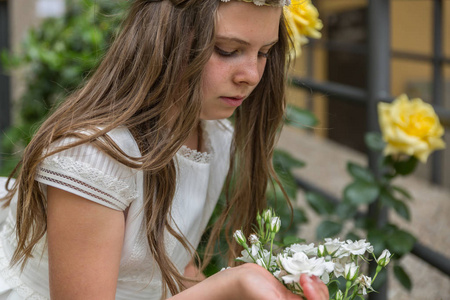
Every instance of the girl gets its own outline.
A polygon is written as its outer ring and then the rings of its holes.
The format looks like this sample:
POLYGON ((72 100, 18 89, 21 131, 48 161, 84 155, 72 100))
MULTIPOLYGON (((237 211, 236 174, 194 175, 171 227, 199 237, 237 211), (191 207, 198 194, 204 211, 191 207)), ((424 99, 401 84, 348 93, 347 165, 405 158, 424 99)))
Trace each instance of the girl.
MULTIPOLYGON (((84 86, 66 100, 41 127, 25 151, 16 180, 6 198, 10 209, 1 234, 4 299, 159 299, 173 295, 175 299, 300 299, 288 291, 268 272, 253 263, 232 268, 205 279, 193 263, 195 250, 225 182, 227 204, 213 230, 208 245, 208 254, 223 225, 230 232, 244 225, 244 232, 248 233, 257 211, 263 210, 268 177, 275 176, 271 163, 276 133, 283 118, 284 108, 285 63, 288 45, 282 10, 285 0, 250 1, 204 0, 134 0, 120 33, 97 70, 84 86), (234 129, 226 119, 234 113, 236 119, 234 129)), ((316 279, 301 277, 307 299, 329 299, 326 287, 316 279)), ((234 257, 240 249, 230 241, 230 257, 234 257)))

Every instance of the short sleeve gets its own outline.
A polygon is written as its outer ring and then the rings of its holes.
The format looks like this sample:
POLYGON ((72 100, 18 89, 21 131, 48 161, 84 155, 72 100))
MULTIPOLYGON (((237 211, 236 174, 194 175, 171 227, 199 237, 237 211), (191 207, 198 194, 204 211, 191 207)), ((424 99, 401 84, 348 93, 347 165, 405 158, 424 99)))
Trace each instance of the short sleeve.
MULTIPOLYGON (((137 192, 136 181, 137 171, 120 163, 91 144, 83 144, 63 151, 46 158, 39 166, 35 180, 42 184, 52 186, 69 192, 110 208, 117 210, 124 211, 137 196, 137 192)), ((51 147, 65 146, 72 143, 76 140, 72 138, 66 138, 51 147)))

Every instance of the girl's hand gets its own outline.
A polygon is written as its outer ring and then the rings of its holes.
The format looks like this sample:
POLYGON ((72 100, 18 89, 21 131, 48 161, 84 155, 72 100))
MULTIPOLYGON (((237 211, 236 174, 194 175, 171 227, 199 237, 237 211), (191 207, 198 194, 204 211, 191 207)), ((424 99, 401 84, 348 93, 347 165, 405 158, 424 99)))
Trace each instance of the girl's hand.
POLYGON ((327 286, 317 277, 315 276, 311 276, 311 277, 305 274, 302 274, 300 278, 300 284, 303 289, 304 293, 305 296, 307 300, 328 300, 329 298, 329 294, 327 286))
MULTIPOLYGON (((250 293, 241 299, 274 299, 299 300, 301 298, 285 288, 273 275, 263 268, 255 264, 247 264, 240 267, 248 268, 245 271, 244 278, 241 283, 243 292, 244 290, 250 293)), ((309 276, 303 273, 300 278, 300 285, 302 286, 306 300, 328 300, 329 298, 328 288, 320 279, 315 276, 309 276)))
MULTIPOLYGON (((195 299, 200 300, 213 299, 217 300, 221 299, 228 300, 232 299, 259 300, 301 300, 302 298, 294 294, 283 286, 275 277, 262 267, 256 264, 249 263, 241 266, 228 269, 217 273, 194 286, 180 293, 173 297, 174 300, 189 299, 195 299)), ((326 285, 313 278, 303 278, 303 275, 301 279, 307 300, 328 300, 328 291, 326 285)))

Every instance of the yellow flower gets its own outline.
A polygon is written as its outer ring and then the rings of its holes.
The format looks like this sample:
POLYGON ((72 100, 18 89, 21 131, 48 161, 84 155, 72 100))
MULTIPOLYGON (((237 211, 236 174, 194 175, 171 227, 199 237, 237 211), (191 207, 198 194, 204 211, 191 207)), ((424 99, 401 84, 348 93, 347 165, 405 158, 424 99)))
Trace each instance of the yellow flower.
POLYGON ((397 154, 404 154, 416 157, 422 162, 426 162, 427 158, 434 150, 445 149, 445 142, 440 138, 444 135, 444 130, 432 106, 418 98, 409 100, 407 95, 403 94, 396 99, 391 103, 378 103, 379 122, 384 140, 387 144, 384 150, 384 155, 397 154))
POLYGON ((292 0, 290 5, 284 8, 284 14, 288 28, 288 31, 294 42, 294 49, 298 56, 301 52, 301 46, 307 43, 307 37, 319 39, 321 35, 320 31, 323 26, 322 22, 319 18, 319 14, 315 6, 311 2, 311 0, 292 0))

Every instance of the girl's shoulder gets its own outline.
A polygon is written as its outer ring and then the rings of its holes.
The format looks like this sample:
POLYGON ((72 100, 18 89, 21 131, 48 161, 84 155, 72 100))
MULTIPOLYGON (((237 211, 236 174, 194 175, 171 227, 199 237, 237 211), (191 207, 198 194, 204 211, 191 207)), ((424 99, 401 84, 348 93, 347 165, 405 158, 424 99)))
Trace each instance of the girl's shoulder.
POLYGON ((107 134, 117 145, 123 151, 128 155, 134 157, 140 157, 141 155, 140 151, 135 139, 128 128, 124 126, 120 126, 116 128, 115 128, 107 133, 107 134))
POLYGON ((112 142, 116 145, 108 151, 103 151, 93 143, 89 142, 73 146, 71 145, 79 141, 79 136, 88 137, 98 130, 77 130, 78 135, 70 135, 53 143, 48 150, 56 150, 61 147, 61 151, 52 154, 44 159, 39 165, 35 179, 42 184, 52 186, 67 191, 116 210, 125 210, 133 200, 137 199, 137 177, 138 171, 130 165, 132 161, 113 149, 117 147, 129 157, 140 157, 140 153, 136 143, 131 133, 127 128, 118 127, 106 133, 106 135, 97 139, 107 142, 112 142), (118 156, 123 156, 120 160, 118 156))

